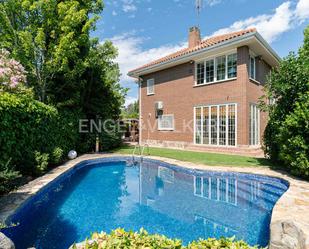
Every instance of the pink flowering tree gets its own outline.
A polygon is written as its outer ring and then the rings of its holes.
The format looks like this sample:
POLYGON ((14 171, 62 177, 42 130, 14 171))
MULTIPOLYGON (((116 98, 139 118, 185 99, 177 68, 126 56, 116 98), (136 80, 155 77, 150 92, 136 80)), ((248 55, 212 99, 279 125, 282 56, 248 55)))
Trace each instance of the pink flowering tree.
POLYGON ((10 91, 10 92, 18 89, 23 86, 26 82, 26 72, 23 66, 17 61, 11 58, 10 59, 10 54, 7 50, 1 49, 0 52, 0 91, 10 91))

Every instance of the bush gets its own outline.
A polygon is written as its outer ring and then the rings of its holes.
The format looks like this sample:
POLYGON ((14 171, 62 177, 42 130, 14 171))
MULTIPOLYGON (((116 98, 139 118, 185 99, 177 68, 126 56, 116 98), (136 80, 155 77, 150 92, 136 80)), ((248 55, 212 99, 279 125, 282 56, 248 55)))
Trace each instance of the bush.
POLYGON ((309 25, 305 31, 304 45, 299 50, 298 54, 291 53, 288 57, 281 61, 279 67, 271 73, 265 86, 266 98, 271 98, 275 100, 274 104, 264 106, 269 113, 269 120, 264 135, 264 150, 266 155, 277 165, 288 170, 293 174, 304 178, 309 179, 309 69, 309 25))
POLYGON ((141 228, 140 232, 133 232, 131 231, 127 232, 120 228, 113 231, 109 234, 103 232, 101 233, 94 233, 91 237, 91 239, 76 245, 71 246, 74 249, 98 249, 96 248, 109 249, 121 248, 136 249, 150 248, 159 249, 218 249, 222 248, 227 249, 252 249, 258 247, 251 247, 242 241, 235 241, 232 239, 228 239, 222 238, 218 240, 214 239, 203 240, 195 241, 187 246, 182 245, 181 240, 175 239, 170 239, 162 235, 158 235, 156 234, 152 235, 147 233, 148 232, 141 228))
MULTIPOLYGON (((10 190, 13 186, 11 186, 12 181, 19 177, 20 176, 19 172, 14 170, 14 168, 10 168, 10 163, 11 159, 10 159, 4 164, 0 164, 0 194, 4 193, 10 190)), ((1 225, 0 228, 1 230, 1 225)))
POLYGON ((49 163, 49 154, 45 153, 41 153, 35 150, 34 155, 36 163, 35 168, 35 172, 38 174, 40 174, 46 171, 47 167, 49 163))
POLYGON ((106 130, 103 129, 101 133, 99 135, 99 140, 101 148, 99 149, 104 150, 109 150, 117 147, 121 145, 121 138, 122 134, 120 130, 121 128, 118 123, 114 123, 105 126, 106 130))
POLYGON ((27 96, 23 96, 6 93, 0 93, 0 125, 1 129, 0 140, 0 163, 5 164, 11 158, 10 167, 14 167, 24 175, 36 175, 45 171, 49 163, 54 162, 58 162, 62 156, 61 151, 66 151, 70 148, 74 148, 77 142, 78 134, 78 128, 72 129, 72 126, 78 127, 78 117, 72 119, 68 118, 64 120, 61 115, 54 107, 46 105, 27 96))
MULTIPOLYGON (((79 119, 84 118, 80 110, 57 109, 51 106, 47 105, 35 100, 29 95, 15 94, 0 92, 0 125, 1 129, 0 138, 0 165, 6 165, 7 161, 10 160, 9 169, 14 167, 23 175, 37 175, 41 174, 47 170, 50 164, 59 164, 64 160, 69 150, 75 149, 79 153, 84 153, 94 151, 96 134, 92 133, 87 133, 83 134, 79 133, 79 119)), ((112 130, 108 133, 104 132, 99 135, 102 149, 109 149, 119 145, 121 140, 119 131, 112 130)), ((14 172, 14 170, 10 171, 1 169, 2 174, 9 176, 9 172, 14 172)))
POLYGON ((295 103, 295 107, 292 113, 288 115, 279 130, 280 145, 282 144, 281 148, 279 152, 279 158, 286 163, 293 174, 302 176, 305 178, 309 179, 309 92, 303 95, 300 101, 295 103))
POLYGON ((51 157, 51 162, 54 164, 59 164, 62 160, 64 156, 64 152, 62 148, 58 147, 56 147, 53 151, 51 157))

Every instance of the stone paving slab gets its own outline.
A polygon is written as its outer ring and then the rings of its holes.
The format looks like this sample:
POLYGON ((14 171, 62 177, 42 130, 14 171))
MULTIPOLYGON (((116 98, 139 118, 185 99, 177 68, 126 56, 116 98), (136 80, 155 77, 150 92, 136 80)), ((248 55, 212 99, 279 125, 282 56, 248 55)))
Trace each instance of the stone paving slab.
MULTIPOLYGON (((248 173, 252 173, 281 178, 287 180, 290 185, 289 189, 283 194, 275 205, 273 210, 270 227, 271 231, 269 249, 309 249, 309 182, 297 179, 283 172, 273 170, 267 167, 239 167, 217 166, 209 166, 160 157, 148 156, 151 159, 161 160, 165 162, 187 168, 203 170, 222 171, 248 173)), ((0 222, 4 223, 7 218, 14 213, 17 208, 30 197, 34 195, 42 188, 59 176, 81 162, 87 160, 107 157, 130 156, 121 154, 86 154, 68 162, 52 170, 41 177, 34 180, 5 196, 0 199, 0 222)))

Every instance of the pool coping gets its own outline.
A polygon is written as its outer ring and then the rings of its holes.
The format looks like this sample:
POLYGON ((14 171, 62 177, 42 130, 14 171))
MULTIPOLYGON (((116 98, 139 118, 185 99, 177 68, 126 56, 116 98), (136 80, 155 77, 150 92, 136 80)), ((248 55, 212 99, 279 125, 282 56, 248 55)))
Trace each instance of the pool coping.
MULTIPOLYGON (((275 171, 267 167, 244 167, 210 166, 172 159, 163 157, 153 156, 147 156, 147 158, 162 161, 174 165, 189 169, 232 172, 256 174, 261 175, 280 178, 289 182, 289 188, 280 198, 274 206, 270 226, 270 240, 269 249, 275 249, 283 248, 288 249, 309 249, 309 182, 295 178, 284 172, 275 171)), ((132 155, 124 154, 119 154, 113 153, 105 154, 86 154, 67 162, 12 192, 0 199, 0 222, 4 223, 23 203, 47 185, 58 177, 82 162, 88 160, 112 157, 126 157, 132 155)))

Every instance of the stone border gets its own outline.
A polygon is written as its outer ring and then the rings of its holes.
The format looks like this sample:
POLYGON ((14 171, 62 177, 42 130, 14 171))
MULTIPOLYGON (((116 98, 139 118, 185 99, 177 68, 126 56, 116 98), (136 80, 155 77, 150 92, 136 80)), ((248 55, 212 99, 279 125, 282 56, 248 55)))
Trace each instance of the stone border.
MULTIPOLYGON (((239 167, 217 166, 209 166, 160 157, 150 156, 147 158, 164 161, 168 163, 186 168, 204 170, 249 173, 257 174, 281 178, 288 181, 290 185, 288 190, 280 198, 275 205, 273 210, 270 227, 271 231, 269 249, 309 249, 309 182, 297 179, 291 176, 286 173, 272 170, 266 167, 239 167)), ((79 163, 86 160, 96 159, 110 157, 123 157, 132 155, 118 154, 86 154, 68 162, 52 170, 46 174, 34 180, 5 196, 0 199, 0 222, 4 223, 9 216, 28 199, 53 180, 79 163)))

